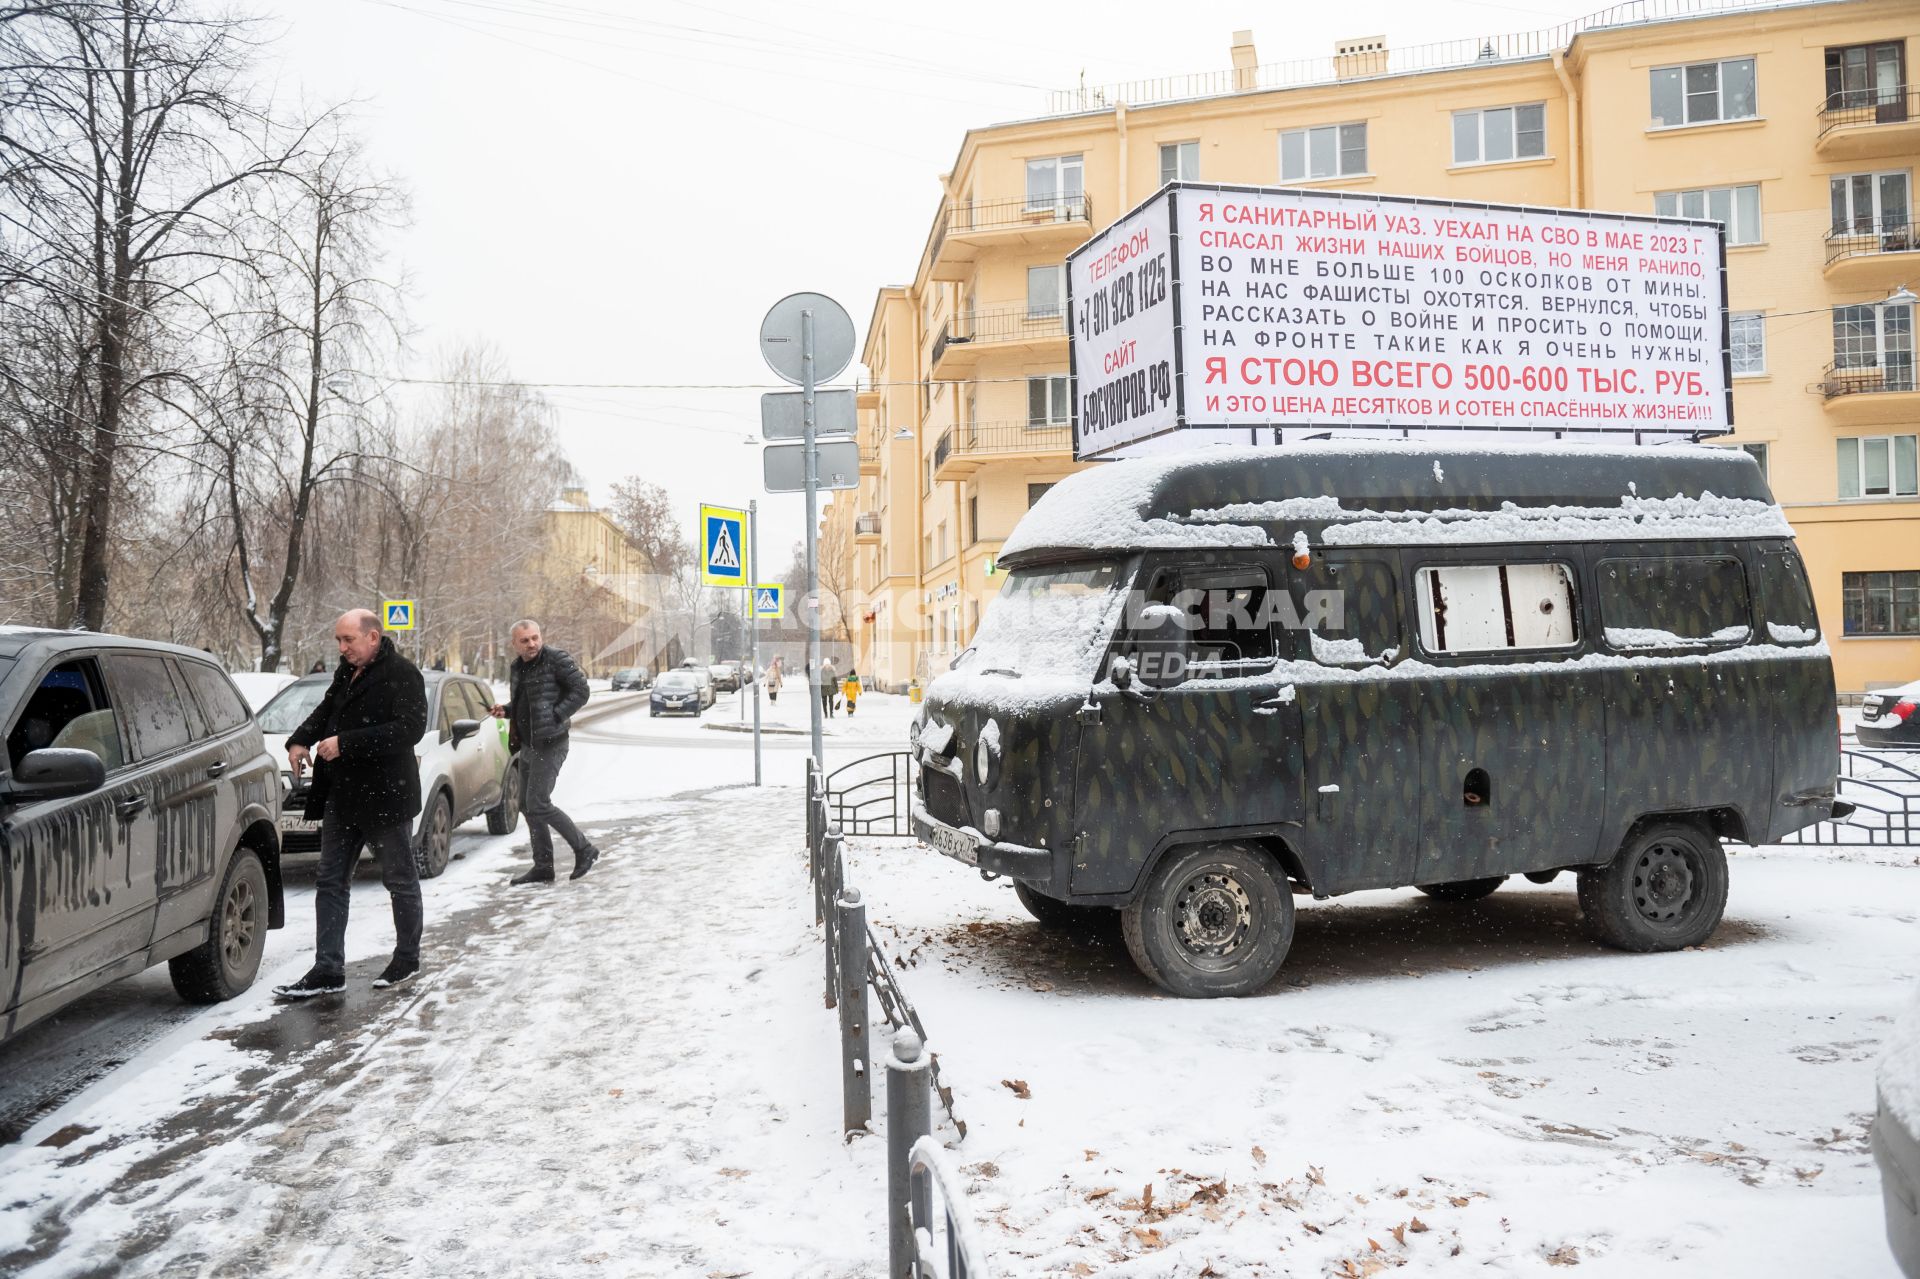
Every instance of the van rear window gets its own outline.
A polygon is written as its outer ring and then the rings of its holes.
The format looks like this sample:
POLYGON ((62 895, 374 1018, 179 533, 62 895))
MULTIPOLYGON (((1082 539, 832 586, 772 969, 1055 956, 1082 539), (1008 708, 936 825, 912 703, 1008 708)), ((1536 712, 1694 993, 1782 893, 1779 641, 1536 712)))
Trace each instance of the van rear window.
POLYGON ((1574 647, 1580 641, 1571 570, 1561 563, 1514 563, 1494 565, 1451 565, 1422 567, 1415 576, 1422 645, 1430 653, 1458 654, 1574 647))
POLYGON ((1743 566, 1736 558, 1706 556, 1622 558, 1602 560, 1597 567, 1601 619, 1607 646, 1619 651, 1711 648, 1745 643, 1750 635, 1750 601, 1743 566))

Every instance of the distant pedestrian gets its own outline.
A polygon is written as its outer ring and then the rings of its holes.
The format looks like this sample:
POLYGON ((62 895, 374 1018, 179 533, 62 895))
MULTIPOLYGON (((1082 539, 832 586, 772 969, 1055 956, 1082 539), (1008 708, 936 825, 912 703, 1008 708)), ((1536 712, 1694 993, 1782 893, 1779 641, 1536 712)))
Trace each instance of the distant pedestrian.
POLYGON ((775 703, 783 682, 783 677, 780 658, 775 656, 768 668, 765 677, 765 682, 769 703, 775 703))
POLYGON ((842 691, 845 698, 847 715, 854 714, 857 699, 862 691, 862 684, 856 670, 850 669, 842 684, 842 691))
POLYGON ((823 704, 823 714, 827 717, 833 716, 839 692, 837 670, 829 657, 823 661, 820 673, 819 693, 823 704))
POLYGON ((325 673, 326 669, 324 661, 320 660, 316 660, 310 668, 308 674, 320 674, 325 673))
POLYGON ((552 831, 558 831, 574 853, 574 864, 570 878, 577 880, 590 871, 600 853, 565 813, 553 804, 552 793, 569 751, 570 718, 587 703, 590 694, 586 679, 568 653, 545 645, 539 622, 527 618, 513 625, 509 636, 517 655, 509 670, 510 701, 490 708, 492 713, 509 721, 509 750, 519 756, 522 791, 521 809, 528 821, 533 867, 512 879, 514 885, 553 882, 555 877, 552 831))
POLYGON ((376 852, 391 901, 396 938, 392 959, 373 984, 377 989, 399 985, 419 973, 423 912, 411 826, 422 807, 416 749, 426 730, 427 701, 422 673, 397 650, 370 609, 343 613, 333 629, 341 660, 319 705, 286 740, 291 775, 298 780, 312 757, 316 760, 304 816, 322 821, 320 863, 316 879, 316 948, 314 965, 300 980, 274 990, 281 998, 296 999, 341 991, 345 986, 345 940, 350 904, 349 880, 364 845, 376 852))

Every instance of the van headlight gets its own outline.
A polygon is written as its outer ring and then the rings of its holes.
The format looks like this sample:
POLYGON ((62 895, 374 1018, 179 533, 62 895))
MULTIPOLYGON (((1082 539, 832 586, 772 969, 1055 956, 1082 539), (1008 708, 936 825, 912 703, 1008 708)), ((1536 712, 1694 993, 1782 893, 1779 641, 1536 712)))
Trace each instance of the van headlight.
POLYGON ((989 720, 983 728, 974 753, 974 770, 977 782, 984 788, 996 784, 999 761, 999 728, 995 721, 989 720))

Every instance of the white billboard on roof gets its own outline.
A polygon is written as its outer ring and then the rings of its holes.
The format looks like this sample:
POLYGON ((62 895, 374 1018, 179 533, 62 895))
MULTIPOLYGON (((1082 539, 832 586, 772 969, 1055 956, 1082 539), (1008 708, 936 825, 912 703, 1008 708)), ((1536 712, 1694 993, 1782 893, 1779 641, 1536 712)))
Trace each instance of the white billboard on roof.
POLYGON ((1497 439, 1518 435, 1653 443, 1725 434, 1732 429, 1722 229, 1717 222, 1315 191, 1174 184, 1088 242, 1068 259, 1076 457, 1114 457, 1207 443, 1271 444, 1317 435, 1497 439))

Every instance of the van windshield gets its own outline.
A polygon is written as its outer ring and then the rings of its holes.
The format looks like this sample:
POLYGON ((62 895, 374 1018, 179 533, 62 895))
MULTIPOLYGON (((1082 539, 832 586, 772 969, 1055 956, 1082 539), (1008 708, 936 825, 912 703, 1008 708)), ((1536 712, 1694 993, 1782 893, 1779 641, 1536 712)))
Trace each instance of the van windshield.
POLYGON ((955 669, 974 673, 1062 676, 1090 682, 1119 615, 1131 572, 1122 562, 1077 562, 1012 572, 989 608, 971 647, 955 662, 955 669))

